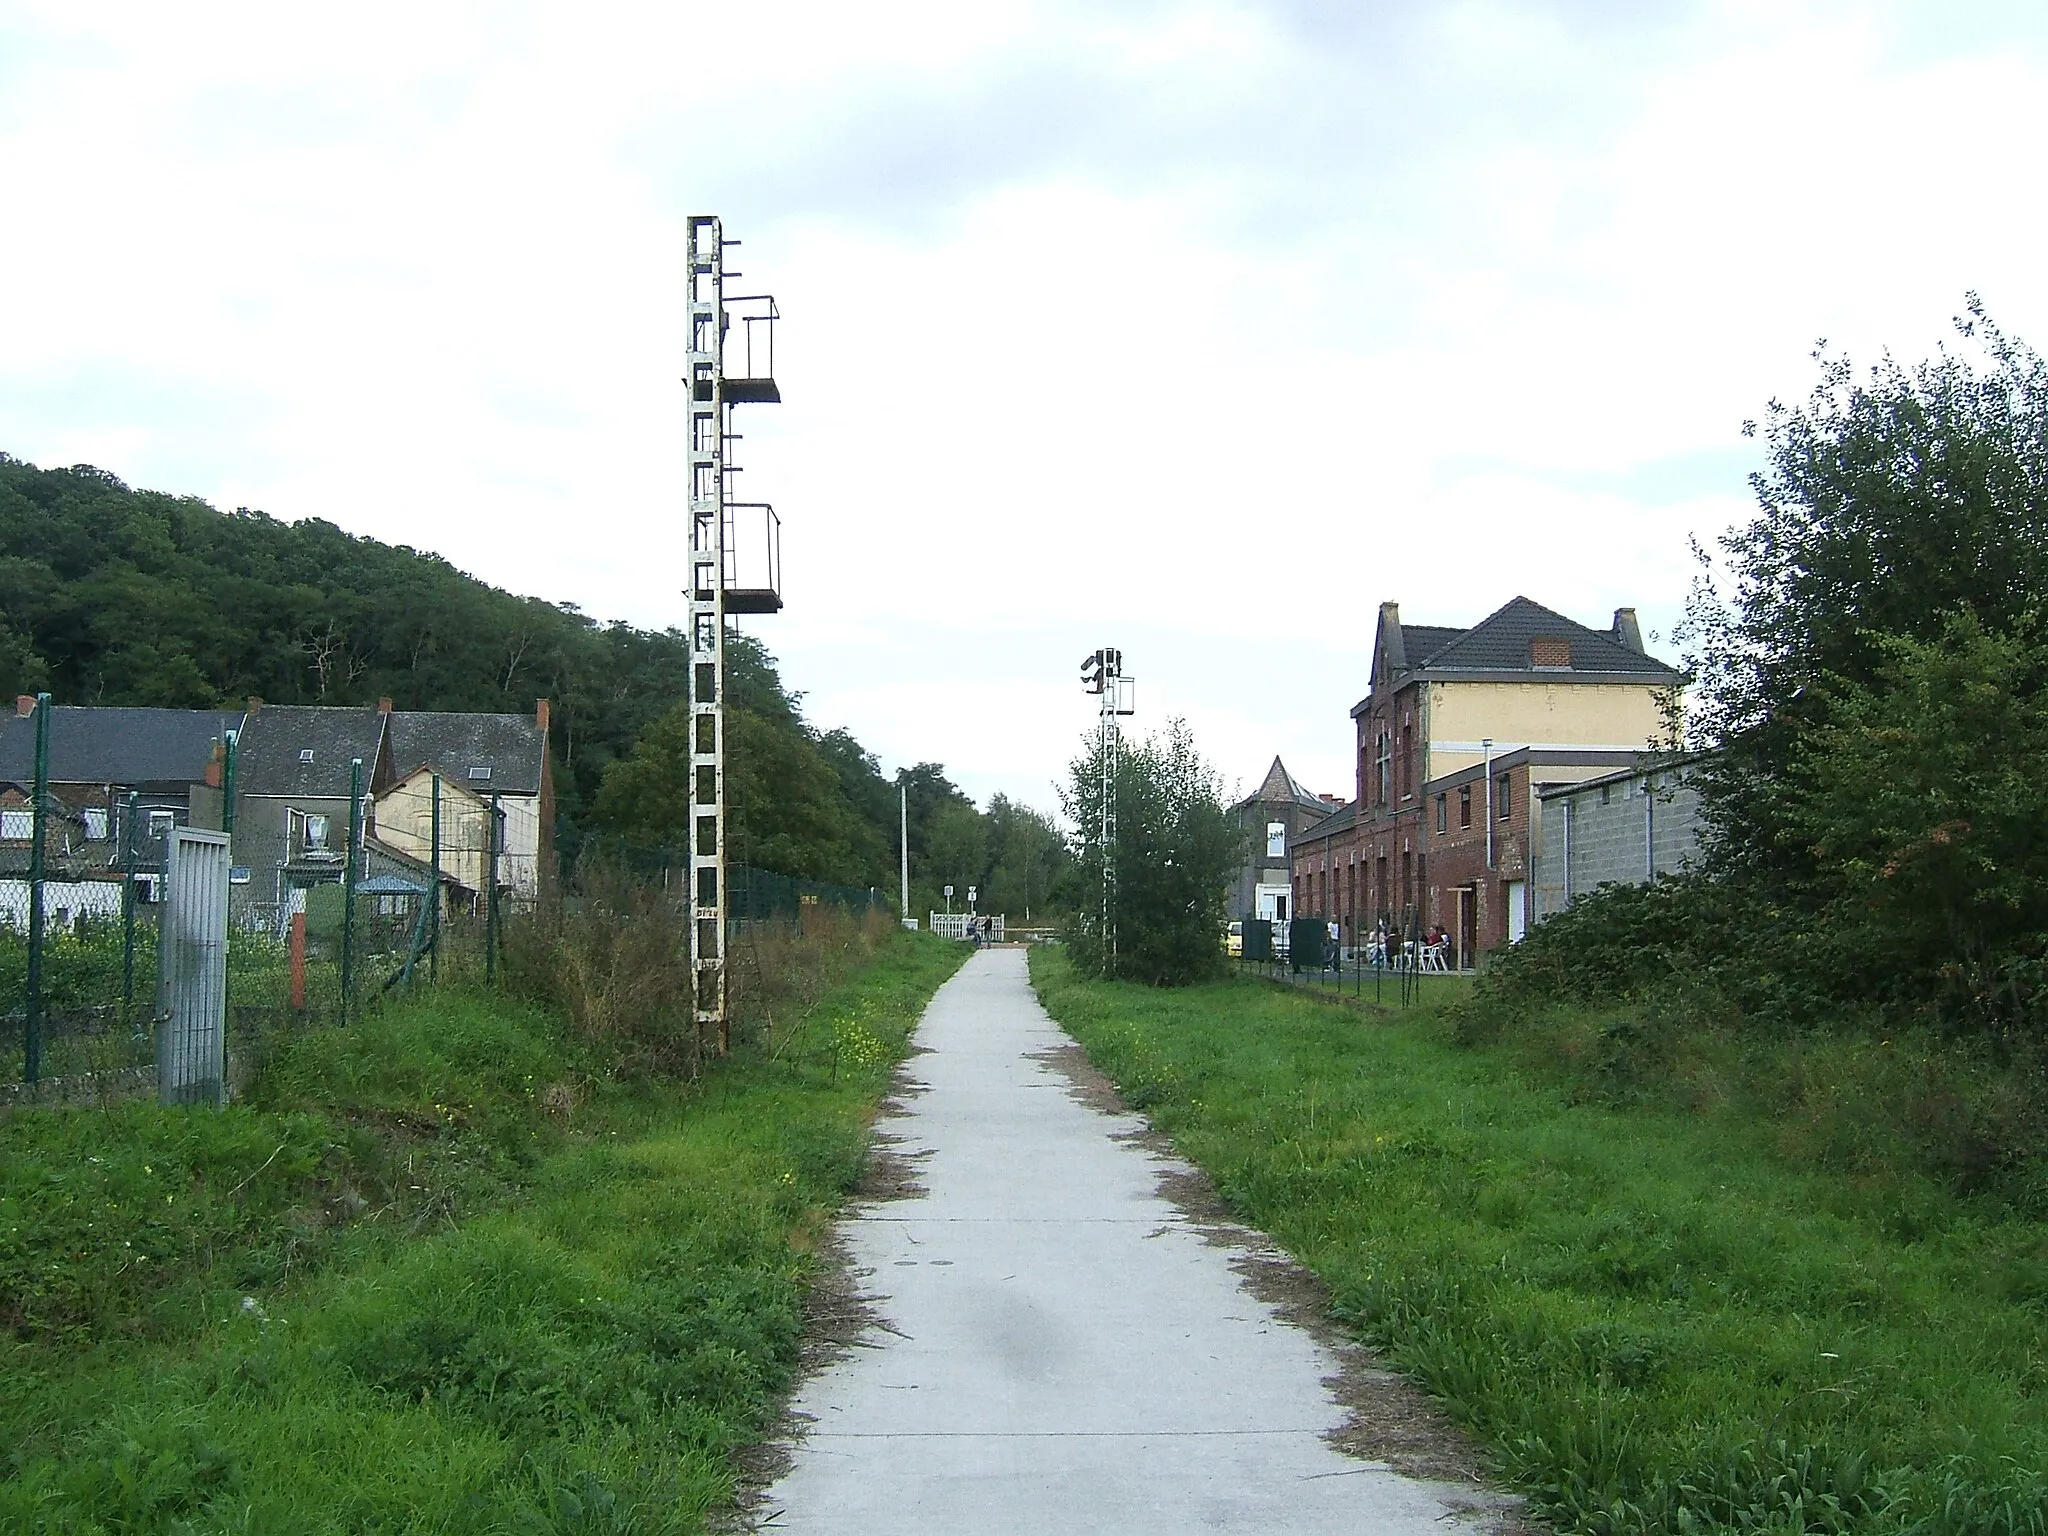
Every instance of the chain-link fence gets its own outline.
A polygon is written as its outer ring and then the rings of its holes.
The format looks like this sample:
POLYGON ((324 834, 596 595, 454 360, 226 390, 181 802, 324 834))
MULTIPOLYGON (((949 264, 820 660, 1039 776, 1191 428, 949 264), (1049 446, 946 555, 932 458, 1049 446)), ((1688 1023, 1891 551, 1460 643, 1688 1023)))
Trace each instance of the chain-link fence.
MULTIPOLYGON (((532 911, 544 885, 537 869, 520 869, 503 854, 503 821, 496 804, 450 793, 427 778, 414 805, 386 800, 374 824, 360 810, 342 827, 310 814, 276 827, 254 817, 236 827, 232 800, 225 808, 231 840, 227 927, 227 1031, 231 1078, 246 1072, 275 1030, 346 1022, 412 986, 452 978, 492 985, 502 969, 505 926, 532 911)), ((133 797, 113 805, 104 835, 88 846, 62 835, 46 793, 41 859, 34 858, 36 823, 3 829, 27 835, 0 841, 0 1097, 86 1095, 112 1085, 139 1092, 154 1062, 159 1003, 157 935, 169 832, 179 818, 133 797)), ((894 914, 877 890, 806 880, 735 864, 729 871, 731 935, 786 926, 801 930, 807 914, 823 905, 860 917, 894 914)), ((688 856, 591 839, 584 842, 558 890, 572 904, 582 898, 584 866, 603 864, 688 922, 688 856)))

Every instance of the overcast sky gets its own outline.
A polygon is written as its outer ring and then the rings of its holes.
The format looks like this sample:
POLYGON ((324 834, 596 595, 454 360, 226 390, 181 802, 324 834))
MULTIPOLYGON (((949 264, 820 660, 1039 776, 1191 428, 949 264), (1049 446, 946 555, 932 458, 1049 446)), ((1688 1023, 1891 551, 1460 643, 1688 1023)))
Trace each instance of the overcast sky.
POLYGON ((2048 337, 2047 6, 1626 0, 1501 3, 791 3, 620 5, 50 5, 0 2, 0 450, 44 465, 93 462, 131 482, 430 548, 490 582, 649 626, 682 622, 684 217, 722 214, 747 281, 780 299, 782 407, 741 409, 743 489, 785 520, 785 614, 752 621, 821 726, 847 725, 890 766, 937 758, 978 797, 1000 789, 1044 808, 1092 715, 1076 664, 1101 643, 1123 647, 1145 727, 1182 713, 1228 778, 1249 787, 1277 751, 1313 789, 1351 793, 1349 706, 1364 692, 1378 602, 1422 623, 1471 623, 1519 592, 1596 626, 1624 603, 1667 637, 1689 579, 1688 533, 1710 537, 1747 508, 1745 418, 1811 387, 1813 341, 1916 358, 1940 341, 1970 288, 2022 337, 2048 337))

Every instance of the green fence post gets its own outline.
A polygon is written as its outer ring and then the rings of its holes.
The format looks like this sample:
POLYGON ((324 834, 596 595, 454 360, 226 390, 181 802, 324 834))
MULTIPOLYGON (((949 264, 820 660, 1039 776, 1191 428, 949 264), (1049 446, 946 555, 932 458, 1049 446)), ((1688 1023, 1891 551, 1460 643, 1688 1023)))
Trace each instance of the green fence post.
POLYGON ((441 779, 437 772, 431 776, 431 808, 430 843, 433 867, 428 898, 428 952, 430 980, 438 982, 438 944, 440 933, 440 882, 442 866, 441 847, 441 779))
POLYGON ((501 820, 500 794, 494 790, 491 797, 489 824, 487 834, 487 883, 486 984, 494 986, 499 930, 498 862, 501 820))
POLYGON ((362 759, 351 759, 351 780, 348 842, 344 864, 342 938, 340 969, 340 1020, 344 1024, 348 1023, 353 986, 354 938, 354 899, 357 880, 357 860, 361 829, 362 759))
POLYGON ((138 791, 130 790, 126 801, 124 827, 123 870, 123 987, 122 1020, 124 1029, 133 1029, 133 1018, 136 904, 135 893, 137 871, 136 822, 139 811, 138 791))
POLYGON ((29 870, 29 945, 27 963, 24 1044, 24 1080, 32 1086, 38 1082, 41 1068, 43 1011, 42 966, 46 916, 44 883, 48 801, 50 693, 38 693, 35 708, 36 728, 31 816, 31 848, 29 870))

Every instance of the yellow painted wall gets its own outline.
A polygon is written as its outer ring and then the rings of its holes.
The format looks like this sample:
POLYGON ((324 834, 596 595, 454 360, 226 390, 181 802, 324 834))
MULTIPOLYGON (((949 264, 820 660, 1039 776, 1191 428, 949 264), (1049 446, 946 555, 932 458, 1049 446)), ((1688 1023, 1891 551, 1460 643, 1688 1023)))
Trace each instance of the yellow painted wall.
POLYGON ((1665 730, 1658 703, 1659 689, 1645 685, 1574 683, 1542 679, 1523 682, 1430 683, 1426 729, 1429 752, 1425 781, 1481 761, 1480 740, 1491 738, 1496 755, 1529 744, 1644 749, 1665 730), (1443 743, 1470 744, 1470 750, 1446 747, 1443 743))

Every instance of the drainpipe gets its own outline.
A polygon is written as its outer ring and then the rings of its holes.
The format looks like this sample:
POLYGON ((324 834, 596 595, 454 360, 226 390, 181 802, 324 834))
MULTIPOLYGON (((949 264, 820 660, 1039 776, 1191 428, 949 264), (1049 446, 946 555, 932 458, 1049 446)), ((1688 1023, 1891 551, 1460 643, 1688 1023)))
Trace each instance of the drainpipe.
POLYGON ((1656 876, 1654 845, 1654 799, 1655 781, 1653 772, 1645 776, 1646 873, 1646 879, 1653 883, 1656 876))
POLYGON ((1482 742, 1484 758, 1486 842, 1486 866, 1490 871, 1494 866, 1495 859, 1494 842, 1494 821, 1493 786, 1491 770, 1491 738, 1485 738, 1482 742))
POLYGON ((1576 794, 1564 798, 1563 845, 1563 892, 1565 905, 1570 905, 1573 894, 1572 834, 1575 817, 1576 794))

